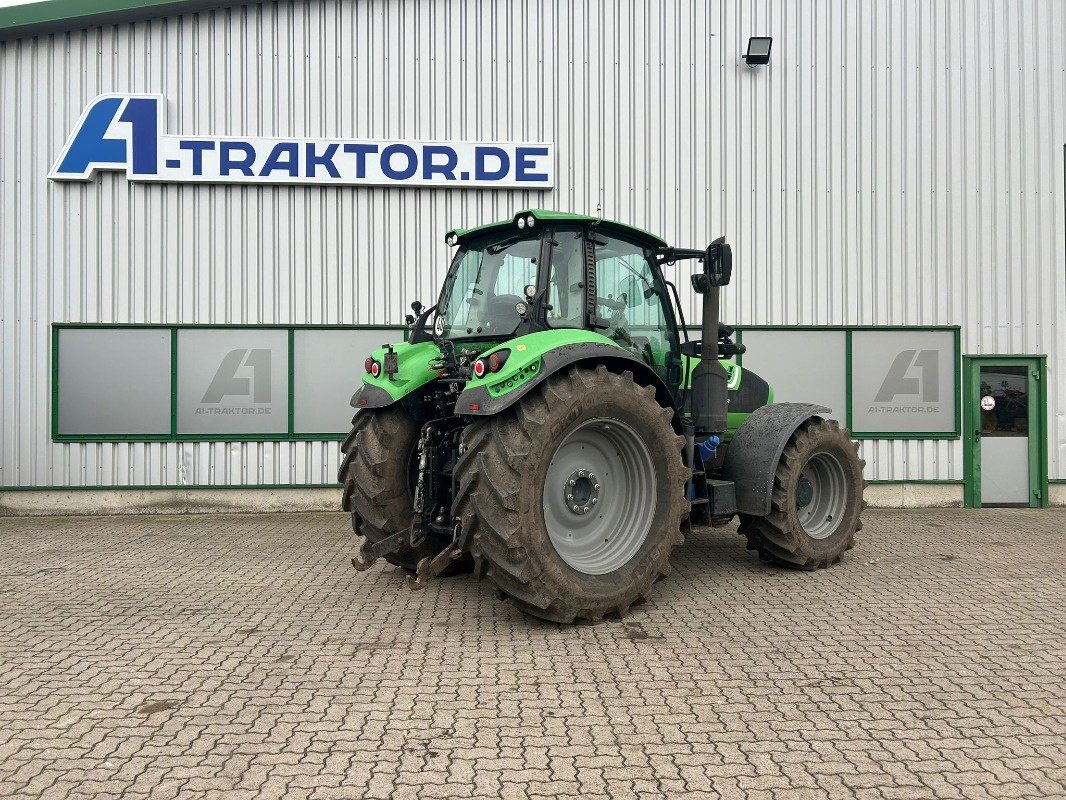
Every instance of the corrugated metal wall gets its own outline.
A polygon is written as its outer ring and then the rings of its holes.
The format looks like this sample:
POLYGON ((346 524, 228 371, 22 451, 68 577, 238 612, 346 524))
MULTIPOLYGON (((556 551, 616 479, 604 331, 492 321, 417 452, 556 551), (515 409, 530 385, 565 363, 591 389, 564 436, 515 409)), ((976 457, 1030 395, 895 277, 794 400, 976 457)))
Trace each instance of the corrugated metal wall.
MULTIPOLYGON (((336 443, 53 444, 49 438, 49 326, 52 321, 203 323, 393 323, 401 319, 406 300, 433 297, 449 256, 440 239, 445 228, 505 217, 524 205, 590 212, 602 201, 606 215, 654 230, 683 245, 698 245, 723 232, 735 242, 737 272, 724 315, 741 323, 961 324, 965 352, 1047 352, 1053 379, 1052 476, 1066 476, 1066 406, 1060 326, 1064 317, 1063 146, 1066 136, 1066 12, 1060 2, 853 3, 715 2, 541 2, 280 2, 0 43, 0 485, 317 484, 334 479, 336 443), (48 168, 87 101, 104 91, 158 92, 170 100, 169 133, 555 141, 559 155, 557 188, 550 192, 145 185, 106 173, 85 185, 48 182, 48 168), (772 65, 750 71, 739 58, 750 34, 775 36, 772 65)), ((960 442, 867 442, 870 478, 961 478, 960 442)))

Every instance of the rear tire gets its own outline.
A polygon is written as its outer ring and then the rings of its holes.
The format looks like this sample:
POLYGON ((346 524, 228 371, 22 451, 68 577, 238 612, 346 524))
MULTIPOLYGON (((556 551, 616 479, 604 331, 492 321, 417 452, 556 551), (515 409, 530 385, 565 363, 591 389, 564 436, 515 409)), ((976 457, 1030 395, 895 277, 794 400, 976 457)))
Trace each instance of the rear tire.
MULTIPOLYGON (((382 409, 357 411, 353 419, 353 429, 341 445, 343 456, 337 479, 343 484, 342 509, 351 512, 353 530, 373 544, 410 526, 413 516, 410 482, 411 460, 417 446, 421 426, 407 415, 399 405, 382 409)), ((386 561, 413 572, 422 558, 435 556, 448 544, 442 537, 428 536, 418 547, 399 551, 385 556, 386 561)))
POLYGON ((748 549, 756 550, 761 559, 789 568, 811 570, 827 567, 839 561, 844 552, 853 546, 855 533, 862 528, 860 516, 865 506, 863 499, 865 461, 858 457, 859 446, 837 422, 816 417, 801 425, 790 439, 777 465, 771 497, 771 512, 766 518, 741 514, 739 532, 746 537, 748 549))
POLYGON ((457 473, 460 486, 453 509, 470 539, 476 574, 488 576, 503 597, 527 614, 556 622, 595 621, 610 613, 625 614, 629 607, 647 597, 655 580, 668 573, 670 553, 684 541, 679 527, 689 505, 684 496, 686 475, 681 456, 683 441, 671 427, 673 411, 656 403, 654 389, 636 384, 631 373, 614 374, 601 365, 595 369, 573 368, 548 380, 541 390, 530 393, 500 416, 476 421, 464 431, 457 473), (583 490, 576 499, 568 498, 571 477, 583 490), (587 473, 603 472, 590 482, 587 473))

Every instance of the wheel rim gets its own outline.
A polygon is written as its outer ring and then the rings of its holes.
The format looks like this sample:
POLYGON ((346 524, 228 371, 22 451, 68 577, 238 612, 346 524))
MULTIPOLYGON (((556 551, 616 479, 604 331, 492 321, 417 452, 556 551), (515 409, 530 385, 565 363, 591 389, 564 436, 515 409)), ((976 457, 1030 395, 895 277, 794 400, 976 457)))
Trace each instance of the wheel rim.
POLYGON ((808 460, 801 473, 797 490, 797 512, 802 528, 813 539, 824 539, 832 535, 842 522, 847 502, 847 477, 843 465, 834 455, 827 453, 817 453, 808 460))
POLYGON ((570 567, 584 574, 599 575, 613 572, 626 564, 638 551, 650 532, 656 508, 655 471, 651 456, 643 442, 633 429, 618 420, 594 419, 583 423, 568 434, 557 449, 549 465, 542 493, 542 504, 547 533, 558 554, 570 567))

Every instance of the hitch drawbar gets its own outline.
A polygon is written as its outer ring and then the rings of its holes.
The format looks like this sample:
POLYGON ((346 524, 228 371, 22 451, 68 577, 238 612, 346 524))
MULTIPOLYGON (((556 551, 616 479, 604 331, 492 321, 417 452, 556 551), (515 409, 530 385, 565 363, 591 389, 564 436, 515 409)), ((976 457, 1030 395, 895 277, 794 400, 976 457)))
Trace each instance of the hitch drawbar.
MULTIPOLYGON (((351 559, 353 567, 360 571, 366 571, 379 559, 387 555, 406 549, 414 549, 422 543, 424 536, 420 531, 422 522, 417 517, 409 528, 373 543, 365 541, 356 556, 351 559)), ((424 558, 419 561, 414 575, 409 575, 407 580, 408 586, 412 589, 424 589, 431 580, 445 571, 450 564, 462 557, 468 544, 469 536, 463 533, 461 524, 457 521, 454 527, 452 542, 432 558, 424 558)))
POLYGON ((412 589, 423 589, 429 581, 441 574, 451 563, 459 559, 465 551, 468 543, 468 534, 464 533, 460 522, 456 521, 454 527, 453 538, 450 544, 434 557, 421 559, 417 565, 416 574, 408 577, 407 584, 412 589))

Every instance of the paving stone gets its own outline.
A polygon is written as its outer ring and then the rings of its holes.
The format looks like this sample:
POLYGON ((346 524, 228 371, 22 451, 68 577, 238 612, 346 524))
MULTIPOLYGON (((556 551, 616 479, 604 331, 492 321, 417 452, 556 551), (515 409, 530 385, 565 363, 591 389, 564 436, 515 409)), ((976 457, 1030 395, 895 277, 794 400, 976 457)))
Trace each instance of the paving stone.
POLYGON ((675 557, 673 574, 625 620, 566 628, 529 619, 494 599, 488 586, 468 578, 439 580, 420 593, 407 589, 402 572, 384 565, 356 574, 348 560, 355 548, 345 516, 336 514, 0 519, 0 796, 16 798, 243 798, 652 797, 789 798, 1062 798, 1066 790, 1066 511, 869 510, 856 547, 832 570, 799 574, 761 565, 744 547, 734 528, 698 529, 675 557))

